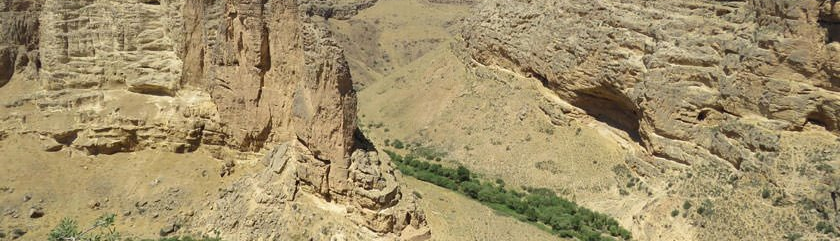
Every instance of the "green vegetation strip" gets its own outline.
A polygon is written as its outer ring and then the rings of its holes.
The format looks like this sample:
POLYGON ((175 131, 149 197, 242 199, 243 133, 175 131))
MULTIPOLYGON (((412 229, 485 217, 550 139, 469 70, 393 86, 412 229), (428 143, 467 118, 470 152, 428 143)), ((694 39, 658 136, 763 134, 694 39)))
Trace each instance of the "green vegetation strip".
MULTIPOLYGON (((504 182, 498 179, 495 183, 476 179, 468 169, 462 166, 455 168, 448 168, 438 164, 422 160, 417 156, 426 156, 412 153, 406 156, 402 156, 390 150, 385 151, 403 174, 461 193, 482 203, 500 212, 514 217, 522 221, 531 223, 543 227, 549 227, 551 232, 564 238, 575 238, 585 241, 603 241, 620 239, 631 240, 631 233, 620 226, 616 220, 608 216, 577 205, 573 202, 558 196, 551 190, 543 188, 527 188, 522 192, 504 188, 504 182)), ((434 158, 423 157, 430 160, 434 158)))

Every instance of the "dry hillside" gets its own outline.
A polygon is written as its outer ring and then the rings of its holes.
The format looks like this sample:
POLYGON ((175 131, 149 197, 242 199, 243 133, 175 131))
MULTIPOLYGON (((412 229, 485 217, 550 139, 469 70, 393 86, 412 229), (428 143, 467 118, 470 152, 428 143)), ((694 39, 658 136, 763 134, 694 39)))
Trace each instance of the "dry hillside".
POLYGON ((466 184, 448 188, 410 171, 402 159, 423 155, 434 169, 469 170, 465 177, 526 201, 526 193, 551 193, 582 207, 613 218, 637 240, 840 240, 840 172, 840 46, 840 5, 826 0, 277 0, 0 0, 0 240, 44 240, 65 216, 84 225, 104 214, 116 214, 116 228, 127 238, 217 235, 224 240, 618 240, 622 235, 570 236, 554 226, 589 227, 564 216, 559 220, 532 219, 515 208, 471 196, 466 184))

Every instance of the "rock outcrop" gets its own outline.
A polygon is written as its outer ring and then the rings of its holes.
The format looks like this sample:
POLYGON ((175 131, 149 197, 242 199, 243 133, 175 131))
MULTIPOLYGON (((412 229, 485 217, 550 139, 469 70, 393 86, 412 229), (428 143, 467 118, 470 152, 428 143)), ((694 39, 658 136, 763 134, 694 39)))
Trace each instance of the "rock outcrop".
POLYGON ((490 4, 478 10, 479 15, 465 29, 464 37, 474 59, 482 63, 502 66, 538 78, 570 103, 626 132, 653 154, 684 163, 691 163, 693 156, 721 157, 737 167, 744 161, 742 154, 772 150, 772 136, 763 136, 758 128, 771 130, 798 130, 811 123, 837 134, 840 109, 839 83, 831 66, 839 44, 830 40, 830 30, 821 27, 830 19, 817 1, 763 1, 683 2, 679 1, 574 3, 567 1, 540 1, 531 3, 512 2, 501 8, 490 4), (694 153, 684 153, 693 148, 685 143, 699 144, 702 149, 694 153), (742 124, 749 118, 756 124, 742 124), (761 146, 754 142, 768 143, 761 146))
POLYGON ((414 196, 403 196, 400 185, 396 180, 397 174, 386 155, 380 155, 374 151, 356 150, 348 162, 351 166, 343 166, 318 159, 312 151, 297 141, 291 141, 275 148, 260 161, 265 170, 237 181, 232 187, 222 190, 219 198, 197 225, 207 231, 222 230, 228 238, 235 240, 274 240, 282 234, 294 237, 305 237, 321 240, 340 238, 344 240, 370 240, 369 231, 384 234, 381 238, 392 240, 425 240, 431 237, 423 212, 417 209, 414 196), (369 230, 354 230, 353 226, 366 226, 369 230), (328 217, 347 215, 345 220, 328 217))
POLYGON ((21 78, 27 78, 37 73, 37 69, 40 65, 38 56, 39 28, 39 23, 38 14, 41 9, 41 3, 37 1, 18 0, 14 1, 5 1, 0 4, 0 34, 0 87, 2 87, 10 81, 15 74, 22 75, 28 75, 21 78))
MULTIPOLYGON (((840 85, 837 67, 839 53, 837 3, 833 1, 754 0, 746 1, 639 1, 607 1, 535 0, 531 1, 486 1, 476 8, 463 29, 463 48, 473 63, 502 67, 539 80, 561 98, 575 107, 566 111, 590 116, 626 133, 625 138, 640 144, 640 150, 654 157, 690 166, 701 166, 710 163, 728 166, 728 172, 735 176, 752 175, 782 189, 789 195, 801 198, 815 193, 825 199, 836 195, 818 191, 819 187, 795 188, 793 178, 804 178, 812 182, 830 178, 824 173, 814 176, 792 175, 776 164, 781 153, 805 151, 781 140, 804 130, 812 130, 836 137, 840 132, 840 85)), ((781 237, 747 233, 755 230, 732 221, 726 231, 699 234, 699 239, 720 239, 726 233, 745 232, 743 237, 781 237)), ((836 223, 837 210, 825 212, 836 223)), ((806 160, 799 173, 815 163, 806 160)), ((827 155, 830 162, 838 161, 836 156, 827 155)), ((837 141, 819 137, 828 142, 837 141)))
MULTIPOLYGON (((276 188, 304 189, 285 198, 290 201, 308 192, 332 204, 356 207, 355 214, 333 214, 340 218, 358 218, 357 225, 373 230, 376 235, 398 234, 402 231, 428 233, 422 214, 409 200, 404 202, 392 168, 374 152, 359 151, 356 139, 356 101, 350 74, 342 51, 319 22, 322 14, 313 14, 312 5, 290 1, 206 1, 134 0, 92 1, 15 0, 0 2, 0 105, 0 133, 29 133, 44 137, 44 151, 58 151, 68 149, 90 155, 157 149, 182 153, 195 151, 200 145, 239 152, 261 152, 283 142, 305 158, 294 157, 294 178, 271 183, 276 188)), ((348 10, 333 10, 332 15, 351 15, 374 2, 346 4, 348 10)), ((281 172, 267 172, 259 175, 287 175, 281 172)), ((271 233, 278 238, 284 235, 271 233)))

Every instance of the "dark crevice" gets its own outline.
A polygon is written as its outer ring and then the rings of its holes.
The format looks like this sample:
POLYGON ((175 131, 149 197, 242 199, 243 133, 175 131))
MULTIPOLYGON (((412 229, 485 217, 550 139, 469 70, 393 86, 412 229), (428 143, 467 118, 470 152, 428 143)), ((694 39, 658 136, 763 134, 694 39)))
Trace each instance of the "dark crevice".
POLYGON ((806 123, 811 123, 809 124, 820 126, 824 128, 829 131, 836 131, 838 130, 837 123, 834 122, 833 119, 828 116, 824 113, 820 111, 816 111, 809 114, 806 118, 806 123))
POLYGON ((261 41, 260 52, 260 61, 257 66, 260 70, 259 74, 260 80, 259 87, 255 101, 257 107, 259 106, 265 84, 265 75, 272 67, 271 61, 270 44, 270 37, 268 29, 266 26, 263 26, 262 37, 261 41))
POLYGON ((708 110, 703 110, 699 112, 697 117, 695 118, 699 121, 703 121, 707 118, 710 111, 708 110))
POLYGON ((14 73, 15 68, 15 64, 16 54, 10 49, 6 49, 0 52, 0 87, 2 87, 10 81, 14 73))
POLYGON ((368 151, 375 151, 375 145, 362 133, 360 129, 356 128, 353 133, 354 143, 354 149, 368 151))
POLYGON ((825 122, 822 121, 818 119, 814 118, 807 118, 806 121, 808 123, 824 127, 826 126, 825 122))
POLYGON ((57 142, 61 144, 66 146, 70 146, 77 138, 78 134, 78 130, 72 130, 74 131, 70 131, 53 135, 53 139, 57 142))
POLYGON ((152 5, 159 5, 161 4, 160 1, 156 0, 147 0, 142 2, 145 4, 152 5))
POLYGON ((534 71, 527 71, 526 73, 531 77, 536 79, 540 81, 543 85, 548 87, 549 85, 549 83, 546 77, 545 76, 534 71))
POLYGON ((826 36, 825 43, 840 42, 840 23, 832 22, 831 22, 820 20, 818 22, 820 26, 826 29, 826 36))
POLYGON ((579 91, 577 97, 570 103, 584 110, 589 115, 597 120, 622 131, 626 132, 631 139, 636 142, 641 144, 642 140, 639 128, 639 124, 641 117, 638 110, 629 98, 607 87, 598 87, 579 91))
MULTIPOLYGON (((634 103, 627 97, 614 88, 607 86, 600 86, 591 88, 574 91, 577 96, 570 100, 570 104, 582 109, 589 115, 597 120, 626 133, 632 141, 642 144, 642 138, 639 125, 641 118, 640 112, 634 103)), ((543 86, 549 89, 555 90, 562 89, 551 82, 543 75, 531 69, 523 71, 530 77, 539 80, 543 86)), ((505 52, 503 56, 511 60, 505 52)))
POLYGON ((171 89, 168 89, 164 87, 152 85, 147 85, 143 84, 145 85, 139 85, 128 88, 129 91, 137 93, 149 95, 160 96, 171 97, 175 95, 175 93, 173 93, 171 89))
POLYGON ((248 133, 245 137, 240 148, 243 150, 254 151, 258 151, 263 148, 268 140, 273 129, 273 118, 270 116, 268 121, 261 131, 255 135, 252 133, 248 133))

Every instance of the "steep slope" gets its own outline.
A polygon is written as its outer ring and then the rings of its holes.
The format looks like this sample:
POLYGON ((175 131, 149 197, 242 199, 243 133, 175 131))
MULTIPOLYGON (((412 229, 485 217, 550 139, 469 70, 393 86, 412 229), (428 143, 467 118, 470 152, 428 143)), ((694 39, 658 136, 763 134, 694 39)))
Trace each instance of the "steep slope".
POLYGON ((801 234, 808 238, 832 238, 833 232, 816 233, 820 227, 840 225, 837 219, 834 168, 840 163, 838 129, 840 98, 835 66, 839 46, 834 37, 836 15, 832 1, 562 1, 544 1, 488 1, 476 8, 463 30, 463 47, 472 61, 488 66, 495 66, 537 79, 571 107, 562 112, 572 115, 587 115, 618 130, 626 141, 637 143, 640 158, 653 157, 651 161, 661 172, 639 172, 647 182, 671 179, 662 199, 656 192, 642 211, 634 215, 633 222, 641 236, 649 239, 704 240, 780 239, 801 234), (684 201, 702 209, 688 214, 690 232, 674 234, 665 214, 668 210, 687 211, 678 206, 684 201))
MULTIPOLYGON (((324 234, 334 236, 355 233, 347 239, 362 240, 377 238, 423 239, 428 233, 422 212, 416 209, 410 196, 403 196, 390 163, 364 144, 364 138, 356 130, 356 100, 349 71, 342 52, 319 21, 326 16, 319 9, 333 9, 289 1, 3 1, 2 38, 0 44, 2 75, 0 87, 0 134, 15 139, 37 138, 40 151, 62 153, 71 161, 86 156, 111 155, 124 153, 173 152, 191 156, 200 148, 225 163, 220 176, 228 176, 234 166, 262 165, 243 175, 235 182, 222 184, 218 201, 194 208, 199 212, 179 226, 200 231, 221 230, 222 236, 233 239, 285 239, 294 233, 268 229, 279 223, 286 223, 304 233, 326 226, 309 225, 295 217, 292 207, 340 221, 329 225, 345 231, 324 234), (353 210, 338 213, 322 211, 328 207, 353 210), (257 218, 261 221, 241 227, 239 223, 257 218), (268 153, 263 162, 257 162, 261 152, 268 153)), ((3 216, 4 229, 25 224, 28 220, 3 216)), ((0 161, 11 170, 19 170, 14 165, 35 160, 11 160, 6 154, 0 161)), ((11 209, 23 208, 24 204, 10 201, 2 205, 11 209)), ((42 224, 30 231, 41 234, 51 226, 42 224)), ((341 3, 361 9, 371 3, 341 3)), ((76 198, 72 193, 59 198, 76 198)), ((57 161, 47 165, 63 165, 57 161)), ((29 182, 9 182, 22 185, 29 182)))
POLYGON ((837 51, 834 2, 826 1, 549 1, 489 1, 478 3, 470 13, 461 12, 464 5, 437 5, 429 1, 390 2, 391 8, 410 9, 411 21, 391 15, 385 1, 345 22, 332 23, 340 43, 347 48, 352 72, 365 75, 359 93, 362 127, 379 147, 396 140, 445 152, 442 162, 465 165, 490 178, 499 178, 510 186, 549 187, 588 207, 615 216, 641 240, 775 240, 800 236, 808 240, 837 238, 837 212, 834 206, 839 140, 837 136, 838 88, 834 66, 837 51))
MULTIPOLYGON (((442 3, 421 0, 403 1, 383 0, 346 21, 329 21, 338 41, 346 50, 353 76, 363 73, 368 82, 359 83, 359 118, 361 128, 378 147, 395 149, 386 145, 387 141, 400 140, 413 146, 418 144, 446 153, 440 163, 465 165, 490 180, 501 179, 510 187, 548 187, 585 206, 621 218, 625 224, 632 224, 631 210, 641 209, 640 199, 648 199, 645 188, 623 188, 630 178, 611 171, 617 166, 626 166, 624 148, 596 123, 587 121, 575 122, 547 114, 560 112, 560 106, 542 91, 539 81, 488 68, 474 69, 472 64, 462 59, 462 53, 457 49, 461 18, 467 16, 472 6, 464 2, 442 3), (398 10, 404 14, 394 14, 398 10)), ((540 236, 517 236, 532 229, 508 224, 502 234, 498 228, 488 228, 487 223, 505 223, 508 218, 500 215, 489 221, 471 220, 472 214, 450 213, 452 209, 474 210, 474 204, 452 203, 457 207, 438 207, 430 194, 424 193, 420 202, 429 217, 434 239, 459 240, 465 237, 505 237, 499 239, 526 240, 540 236)))

